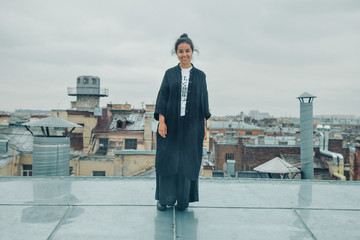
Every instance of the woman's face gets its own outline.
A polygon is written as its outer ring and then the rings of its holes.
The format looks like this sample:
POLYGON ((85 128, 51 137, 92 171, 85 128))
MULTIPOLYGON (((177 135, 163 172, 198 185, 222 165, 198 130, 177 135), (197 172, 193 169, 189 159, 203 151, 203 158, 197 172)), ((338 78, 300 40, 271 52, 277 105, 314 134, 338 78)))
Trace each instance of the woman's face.
POLYGON ((178 58, 180 62, 180 67, 184 68, 188 68, 191 67, 191 61, 193 52, 190 46, 190 44, 186 43, 180 43, 178 46, 177 51, 176 53, 178 58))

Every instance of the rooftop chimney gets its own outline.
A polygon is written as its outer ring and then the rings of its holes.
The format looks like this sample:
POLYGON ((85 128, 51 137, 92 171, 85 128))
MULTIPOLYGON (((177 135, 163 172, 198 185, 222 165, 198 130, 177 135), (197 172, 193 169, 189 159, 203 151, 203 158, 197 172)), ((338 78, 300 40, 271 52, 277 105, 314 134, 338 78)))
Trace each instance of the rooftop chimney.
POLYGON ((33 153, 33 176, 69 176, 70 150, 70 138, 68 137, 76 127, 82 127, 82 126, 54 117, 50 117, 22 124, 34 136, 33 153), (72 129, 65 137, 62 133, 58 133, 56 129, 66 129, 71 127, 72 129), (33 131, 30 130, 31 127, 33 131))
POLYGON ((314 179, 314 169, 313 164, 314 166, 313 151, 313 101, 316 97, 306 92, 299 96, 298 98, 300 102, 300 137, 301 141, 300 145, 301 153, 301 161, 302 179, 314 179))

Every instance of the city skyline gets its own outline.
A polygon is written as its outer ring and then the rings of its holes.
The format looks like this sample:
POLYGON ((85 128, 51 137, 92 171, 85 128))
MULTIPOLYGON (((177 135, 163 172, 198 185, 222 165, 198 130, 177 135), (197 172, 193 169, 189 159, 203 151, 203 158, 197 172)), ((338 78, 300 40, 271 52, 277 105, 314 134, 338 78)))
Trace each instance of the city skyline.
POLYGON ((200 53, 194 53, 193 64, 206 73, 212 114, 216 116, 232 115, 256 109, 260 112, 267 112, 276 117, 299 117, 299 103, 296 98, 306 91, 318 97, 314 100, 314 115, 351 115, 360 116, 359 77, 360 50, 358 44, 360 37, 360 2, 348 0, 344 1, 287 1, 283 0, 269 1, 227 1, 220 3, 210 3, 206 1, 185 1, 180 4, 169 1, 132 1, 126 2, 110 1, 45 1, 24 1, 4 2, 0 11, 0 84, 0 110, 11 111, 18 109, 69 109, 74 97, 67 96, 67 87, 76 87, 76 77, 83 75, 100 76, 101 88, 109 88, 109 97, 100 100, 101 106, 111 103, 129 103, 139 108, 141 103, 154 104, 165 70, 177 64, 177 57, 171 53, 174 42, 184 32, 188 33, 200 53))

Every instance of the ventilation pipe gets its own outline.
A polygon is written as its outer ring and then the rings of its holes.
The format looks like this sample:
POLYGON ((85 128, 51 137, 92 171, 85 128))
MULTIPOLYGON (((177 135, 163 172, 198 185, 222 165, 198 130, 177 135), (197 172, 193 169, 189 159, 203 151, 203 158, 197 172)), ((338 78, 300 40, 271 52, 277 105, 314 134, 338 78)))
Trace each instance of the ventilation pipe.
POLYGON ((306 92, 299 96, 298 98, 300 102, 300 137, 301 141, 300 145, 301 157, 301 161, 302 179, 314 179, 314 170, 313 147, 313 101, 316 97, 306 92))
POLYGON ((332 165, 330 169, 331 174, 337 178, 342 181, 346 181, 346 177, 344 175, 344 159, 342 155, 343 154, 336 153, 326 150, 320 150, 320 153, 324 155, 332 158, 332 165))
MULTIPOLYGON (((325 137, 324 139, 324 134, 321 132, 317 132, 317 135, 321 136, 319 138, 319 149, 321 150, 325 150, 324 147, 325 144, 324 143, 325 137)), ((319 125, 317 128, 319 129, 319 125)))
POLYGON ((336 176, 340 178, 340 180, 345 181, 346 181, 346 177, 344 175, 344 156, 343 158, 342 154, 337 153, 338 159, 338 166, 339 164, 338 175, 340 176, 336 176))
POLYGON ((344 175, 344 158, 341 154, 328 151, 328 147, 329 135, 330 126, 326 125, 323 127, 322 125, 317 125, 317 129, 322 131, 317 133, 320 135, 319 144, 320 142, 320 153, 324 155, 332 158, 332 165, 330 169, 329 169, 331 174, 339 179, 343 181, 346 181, 346 177, 344 175))
POLYGON ((69 136, 74 129, 81 126, 59 118, 51 117, 42 119, 22 124, 34 136, 33 149, 33 176, 69 176, 70 152, 70 138, 69 136), (72 128, 65 137, 65 134, 67 128, 72 128))

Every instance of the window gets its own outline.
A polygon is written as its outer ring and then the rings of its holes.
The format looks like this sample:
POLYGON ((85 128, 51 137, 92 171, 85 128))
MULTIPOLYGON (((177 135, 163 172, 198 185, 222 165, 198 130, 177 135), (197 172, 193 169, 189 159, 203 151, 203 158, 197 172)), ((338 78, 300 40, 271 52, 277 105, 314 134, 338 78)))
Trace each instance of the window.
POLYGON ((246 135, 252 135, 252 132, 250 131, 246 131, 246 135))
POLYGON ((23 164, 22 167, 22 176, 32 176, 32 165, 27 165, 23 164))
POLYGON ((69 176, 71 176, 73 171, 73 167, 71 165, 69 168, 69 176))
POLYGON ((107 152, 108 146, 108 139, 106 138, 107 139, 103 138, 105 139, 100 138, 99 141, 99 151, 102 152, 107 152))
POLYGON ((0 154, 3 153, 7 153, 8 151, 8 143, 10 143, 6 140, 4 141, 3 141, 1 146, 0 147, 0 154))
POLYGON ((77 83, 80 84, 81 80, 80 78, 77 78, 77 83))
POLYGON ((125 139, 125 149, 135 149, 136 151, 137 147, 137 139, 125 139))
POLYGON ((83 81, 84 84, 89 84, 89 78, 85 77, 83 81))
POLYGON ((226 160, 234 160, 234 154, 232 153, 226 153, 226 157, 225 155, 226 160))
POLYGON ((97 84, 97 79, 96 78, 92 78, 92 84, 95 85, 97 84))
POLYGON ((93 171, 93 176, 106 176, 105 171, 93 171))
POLYGON ((120 120, 118 120, 117 123, 117 128, 121 129, 124 128, 125 128, 125 122, 124 122, 120 120))
POLYGON ((79 125, 83 127, 85 127, 85 124, 83 123, 76 123, 79 125))

